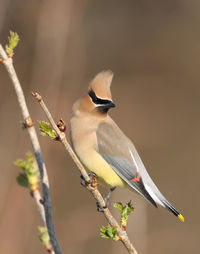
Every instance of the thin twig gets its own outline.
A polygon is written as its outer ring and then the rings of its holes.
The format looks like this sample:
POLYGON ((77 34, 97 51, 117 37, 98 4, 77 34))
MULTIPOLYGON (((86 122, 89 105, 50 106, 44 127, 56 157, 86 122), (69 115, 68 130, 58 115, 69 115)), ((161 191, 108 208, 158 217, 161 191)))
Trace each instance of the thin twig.
MULTIPOLYGON (((37 99, 41 106, 45 114, 54 130, 56 131, 57 135, 67 151, 70 155, 74 161, 78 168, 81 174, 88 183, 90 179, 84 167, 76 155, 68 142, 64 133, 60 131, 53 119, 41 96, 40 95, 36 93, 32 93, 33 96, 37 99)), ((128 237, 126 232, 121 229, 119 225, 115 219, 112 215, 108 208, 106 208, 103 213, 105 217, 111 226, 116 227, 117 227, 117 232, 120 239, 130 254, 137 254, 136 250, 131 243, 128 237)), ((88 189, 89 190, 95 199, 100 205, 101 207, 105 207, 105 202, 101 194, 96 187, 94 188, 93 189, 90 185, 88 189)))
POLYGON ((42 184, 43 197, 43 201, 45 213, 45 223, 47 227, 51 242, 51 243, 56 254, 62 254, 61 251, 60 247, 58 243, 54 227, 52 215, 51 202, 49 188, 49 184, 48 177, 45 164, 44 163, 39 143, 36 132, 27 107, 23 91, 19 81, 13 65, 13 61, 12 58, 9 58, 3 48, 1 44, 0 45, 0 56, 5 67, 11 80, 15 90, 22 115, 24 120, 24 124, 26 127, 32 144, 37 163, 40 171, 40 175, 42 184))

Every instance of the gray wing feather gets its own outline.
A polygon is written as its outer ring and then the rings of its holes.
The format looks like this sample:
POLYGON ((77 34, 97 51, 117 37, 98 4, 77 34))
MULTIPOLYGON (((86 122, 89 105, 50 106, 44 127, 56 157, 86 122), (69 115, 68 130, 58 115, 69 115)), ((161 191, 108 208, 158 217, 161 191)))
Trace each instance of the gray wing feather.
POLYGON ((106 160, 120 177, 139 193, 152 203, 153 205, 157 207, 156 203, 167 208, 173 212, 177 216, 179 213, 167 200, 158 189, 146 170, 146 169, 137 151, 132 143, 119 128, 109 116, 105 123, 100 124, 97 130, 97 135, 98 151, 102 157, 106 160), (135 183, 133 180, 138 172, 141 179, 139 182, 135 183), (146 189, 148 186, 148 190, 146 189))
POLYGON ((100 124, 97 130, 97 135, 98 151, 111 165, 115 165, 119 170, 122 170, 124 175, 129 178, 129 177, 134 176, 139 172, 141 176, 145 177, 145 181, 151 183, 151 179, 146 170, 133 144, 132 143, 119 128, 111 118, 107 118, 109 119, 105 123, 100 124))
POLYGON ((142 178, 139 183, 133 182, 132 180, 134 177, 133 173, 131 173, 131 166, 129 162, 129 161, 119 158, 117 158, 105 155, 100 153, 103 158, 107 161, 115 171, 127 184, 144 197, 151 203, 156 207, 157 207, 156 203, 155 202, 149 194, 145 188, 143 183, 142 178))
POLYGON ((100 124, 97 130, 98 151, 101 155, 111 166, 121 178, 125 181, 133 188, 138 192, 145 197, 155 206, 157 205, 145 188, 144 183, 144 179, 150 184, 154 184, 147 172, 135 148, 132 143, 124 134, 114 122, 110 117, 107 122, 100 124), (138 172, 141 178, 140 182, 136 183, 132 179, 137 176, 138 172))

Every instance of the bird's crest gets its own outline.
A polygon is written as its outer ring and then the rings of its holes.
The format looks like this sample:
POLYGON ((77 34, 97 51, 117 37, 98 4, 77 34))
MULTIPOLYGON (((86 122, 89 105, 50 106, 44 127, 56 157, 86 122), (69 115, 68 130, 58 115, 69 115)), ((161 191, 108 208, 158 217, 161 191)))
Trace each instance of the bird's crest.
POLYGON ((110 87, 113 77, 113 72, 109 70, 105 71, 103 71, 97 74, 94 78, 90 83, 89 88, 89 90, 92 90, 98 98, 110 100, 112 100, 111 91, 110 92, 110 87))

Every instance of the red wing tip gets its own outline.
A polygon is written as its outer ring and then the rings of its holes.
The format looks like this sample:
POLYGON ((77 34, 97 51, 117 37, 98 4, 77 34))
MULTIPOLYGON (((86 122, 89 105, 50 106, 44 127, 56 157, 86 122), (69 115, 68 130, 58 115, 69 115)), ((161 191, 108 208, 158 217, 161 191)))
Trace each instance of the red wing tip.
POLYGON ((137 176, 133 178, 132 181, 135 182, 140 182, 140 177, 137 176))

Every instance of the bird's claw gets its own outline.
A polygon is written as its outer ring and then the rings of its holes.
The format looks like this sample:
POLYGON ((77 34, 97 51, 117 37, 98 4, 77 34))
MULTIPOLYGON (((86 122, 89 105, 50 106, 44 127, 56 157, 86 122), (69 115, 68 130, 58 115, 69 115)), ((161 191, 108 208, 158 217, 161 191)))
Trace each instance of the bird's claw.
POLYGON ((83 187, 87 187, 92 186, 90 187, 95 188, 97 185, 97 175, 95 173, 91 172, 88 174, 90 179, 88 180, 90 181, 86 181, 82 175, 80 176, 81 180, 81 185, 85 186, 83 187))
POLYGON ((100 212, 104 212, 104 209, 108 208, 109 203, 107 200, 107 204, 105 200, 105 203, 106 205, 102 207, 101 206, 98 201, 97 203, 96 201, 97 211, 100 212))
POLYGON ((117 187, 114 187, 110 188, 110 189, 108 193, 104 199, 105 205, 106 206, 100 207, 102 206, 98 203, 100 202, 96 202, 97 207, 97 211, 100 212, 104 212, 104 209, 108 208, 109 204, 109 199, 111 195, 111 194, 116 188, 117 187))
POLYGON ((93 185, 96 181, 97 183, 97 175, 93 172, 91 172, 88 174, 90 179, 88 182, 88 184, 89 184, 93 185))
POLYGON ((85 180, 83 176, 82 175, 80 176, 81 180, 81 185, 84 187, 88 186, 87 185, 85 180))

